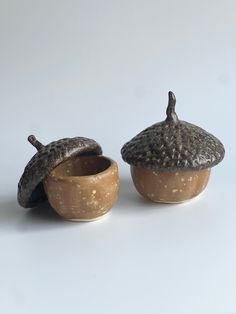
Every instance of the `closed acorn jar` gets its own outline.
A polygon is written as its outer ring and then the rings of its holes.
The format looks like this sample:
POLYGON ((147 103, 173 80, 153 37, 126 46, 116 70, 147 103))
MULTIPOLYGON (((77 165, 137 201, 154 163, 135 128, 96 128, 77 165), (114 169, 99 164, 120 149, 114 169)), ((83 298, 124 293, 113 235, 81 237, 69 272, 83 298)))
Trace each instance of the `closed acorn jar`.
POLYGON ((78 221, 90 221, 99 219, 108 213, 118 198, 119 184, 118 164, 113 160, 102 155, 102 150, 99 144, 93 140, 83 137, 67 138, 56 141, 44 146, 32 135, 28 139, 32 145, 36 147, 38 151, 33 157, 27 165, 21 178, 18 185, 18 201, 21 206, 27 208, 35 207, 42 202, 48 200, 50 204, 60 216, 67 220, 78 221))
POLYGON ((169 101, 166 113, 167 115, 166 120, 155 124, 147 128, 124 145, 121 150, 122 158, 131 166, 131 175, 135 186, 138 192, 144 197, 154 202, 167 203, 180 203, 192 199, 201 193, 206 187, 208 183, 212 167, 221 162, 224 157, 225 152, 223 144, 214 136, 197 126, 178 119, 178 117, 175 111, 176 99, 174 93, 169 91, 169 101))

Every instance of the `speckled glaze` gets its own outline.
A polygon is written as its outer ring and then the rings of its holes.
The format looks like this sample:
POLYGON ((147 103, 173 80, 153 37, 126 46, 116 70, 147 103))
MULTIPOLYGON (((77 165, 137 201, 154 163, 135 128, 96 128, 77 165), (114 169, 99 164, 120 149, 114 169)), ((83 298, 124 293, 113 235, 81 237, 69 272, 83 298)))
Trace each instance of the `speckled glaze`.
POLYGON ((169 92, 169 100, 166 112, 166 119, 147 128, 133 138, 122 147, 121 152, 123 160, 131 165, 131 172, 134 184, 139 193, 145 197, 155 202, 172 203, 179 203, 195 197, 204 190, 208 182, 210 174, 210 169, 220 163, 224 159, 225 151, 223 144, 216 137, 199 127, 185 121, 179 120, 175 111, 176 99, 173 92, 169 92))
POLYGON ((26 166, 18 184, 18 194, 17 196, 19 204, 23 207, 30 208, 37 206, 41 202, 48 200, 44 190, 42 182, 46 175, 47 175, 58 165, 62 162, 72 157, 85 154, 94 155, 98 155, 102 154, 101 146, 95 141, 91 139, 83 137, 66 138, 51 142, 47 145, 44 145, 38 141, 34 135, 30 135, 27 140, 37 149, 37 153, 33 156, 26 166))
POLYGON ((78 157, 74 157, 62 163, 51 171, 49 175, 47 175, 43 182, 44 188, 48 197, 49 202, 59 215, 68 220, 77 221, 86 221, 95 220, 100 218, 107 214, 117 199, 119 187, 119 179, 117 163, 109 158, 102 156, 80 156, 78 157))
POLYGON ((154 171, 139 167, 131 166, 131 173, 134 184, 138 192, 144 197, 154 202, 167 203, 179 203, 184 202, 193 198, 200 194, 207 186, 210 174, 211 169, 207 169, 196 171, 190 171, 164 172, 160 172, 154 171))

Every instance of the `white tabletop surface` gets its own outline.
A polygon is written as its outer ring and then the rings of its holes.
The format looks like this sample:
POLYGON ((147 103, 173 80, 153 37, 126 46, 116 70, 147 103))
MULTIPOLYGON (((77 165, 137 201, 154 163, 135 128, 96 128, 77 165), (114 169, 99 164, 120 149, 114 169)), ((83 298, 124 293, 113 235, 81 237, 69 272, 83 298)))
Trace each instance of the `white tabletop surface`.
POLYGON ((0 5, 0 132, 1 156, 0 227, 0 314, 67 314, 88 313, 105 314, 110 313, 213 314, 236 313, 236 248, 235 163, 236 157, 235 140, 236 106, 235 102, 236 44, 236 1, 204 1, 100 0, 34 1, 1 0, 0 5), (17 184, 25 166, 36 150, 26 141, 29 134, 35 134, 44 144, 63 137, 84 136, 95 139, 102 145, 104 154, 116 160, 119 164, 121 187, 118 201, 105 219, 91 223, 73 223, 64 221, 57 216, 48 205, 31 210, 22 209, 16 202, 17 184), (177 111, 180 118, 199 125, 220 138, 225 145, 226 156, 223 163, 213 169, 211 179, 207 189, 199 198, 182 205, 159 205, 144 201, 136 192, 131 181, 128 165, 121 160, 120 149, 123 144, 149 125, 164 119, 168 90, 174 90, 177 98, 177 111))

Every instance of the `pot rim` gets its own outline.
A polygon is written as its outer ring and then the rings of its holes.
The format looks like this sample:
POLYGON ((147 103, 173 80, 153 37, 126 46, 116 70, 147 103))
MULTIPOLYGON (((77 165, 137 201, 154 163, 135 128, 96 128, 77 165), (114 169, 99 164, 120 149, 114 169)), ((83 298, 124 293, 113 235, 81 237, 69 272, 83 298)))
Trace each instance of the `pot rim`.
MULTIPOLYGON (((53 174, 53 172, 55 168, 45 177, 44 181, 48 179, 49 178, 55 181, 59 181, 63 182, 67 181, 71 182, 71 180, 74 181, 78 179, 80 180, 84 180, 94 178, 100 177, 105 175, 109 172, 110 172, 112 168, 114 168, 118 168, 117 163, 116 161, 110 158, 103 155, 91 155, 89 156, 78 156, 72 157, 77 159, 85 157, 89 157, 101 159, 101 158, 104 159, 108 160, 110 163, 110 165, 104 170, 100 172, 93 174, 89 175, 85 175, 79 176, 80 175, 74 176, 70 175, 66 176, 58 175, 58 176, 53 174)), ((69 159, 64 162, 69 162, 70 159, 69 159)), ((114 169, 114 173, 115 172, 117 171, 114 169)), ((60 164, 57 166, 58 167, 60 164)))

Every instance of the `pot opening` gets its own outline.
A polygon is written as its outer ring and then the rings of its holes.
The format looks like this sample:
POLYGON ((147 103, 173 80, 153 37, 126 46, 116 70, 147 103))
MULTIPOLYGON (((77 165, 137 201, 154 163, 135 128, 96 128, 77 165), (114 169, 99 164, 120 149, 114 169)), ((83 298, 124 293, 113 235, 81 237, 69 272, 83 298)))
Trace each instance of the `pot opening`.
POLYGON ((111 166, 111 161, 107 158, 103 156, 99 156, 94 155, 90 156, 80 156, 71 158, 57 166, 52 172, 53 175, 66 177, 67 176, 86 176, 99 174, 107 169, 111 166))

